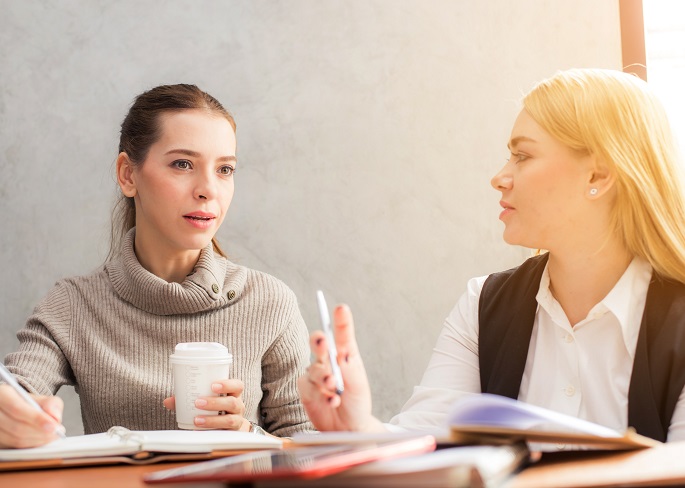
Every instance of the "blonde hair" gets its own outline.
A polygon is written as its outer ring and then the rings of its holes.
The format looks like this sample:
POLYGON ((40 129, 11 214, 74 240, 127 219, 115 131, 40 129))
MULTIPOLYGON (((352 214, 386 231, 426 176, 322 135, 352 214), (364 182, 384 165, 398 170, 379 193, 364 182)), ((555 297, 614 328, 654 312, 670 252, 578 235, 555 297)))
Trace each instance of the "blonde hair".
POLYGON ((648 261, 659 275, 685 284, 685 201, 677 146, 664 107, 649 89, 647 83, 632 75, 617 71, 594 69, 575 69, 560 72, 536 85, 524 98, 523 105, 531 117, 555 138, 575 150, 595 155, 616 175, 616 202, 613 210, 611 231, 621 236, 629 252, 648 261))

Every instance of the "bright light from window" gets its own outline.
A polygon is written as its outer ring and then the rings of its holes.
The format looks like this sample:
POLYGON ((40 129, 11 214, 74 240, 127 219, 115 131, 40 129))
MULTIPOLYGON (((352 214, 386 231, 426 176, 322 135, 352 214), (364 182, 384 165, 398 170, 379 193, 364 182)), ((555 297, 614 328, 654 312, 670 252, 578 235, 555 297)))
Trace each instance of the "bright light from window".
POLYGON ((685 156, 685 2, 681 0, 643 0, 643 9, 645 29, 645 40, 647 64, 647 80, 664 103, 680 145, 682 155, 685 156))

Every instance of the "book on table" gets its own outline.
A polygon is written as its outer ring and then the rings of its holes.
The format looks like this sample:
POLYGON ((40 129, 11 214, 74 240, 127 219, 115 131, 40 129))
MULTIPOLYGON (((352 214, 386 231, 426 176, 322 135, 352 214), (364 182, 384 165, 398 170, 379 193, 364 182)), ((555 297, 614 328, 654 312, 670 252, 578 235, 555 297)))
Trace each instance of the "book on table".
POLYGON ((655 446, 662 443, 655 440, 638 434, 631 428, 621 432, 581 419, 501 396, 489 394, 480 394, 461 398, 454 403, 448 415, 448 421, 452 440, 457 443, 474 444, 482 443, 487 444, 507 443, 516 440, 540 443, 575 444, 594 449, 607 449, 611 450, 636 449, 655 446))
POLYGON ((435 438, 429 435, 413 435, 371 442, 307 446, 297 446, 294 442, 292 448, 276 451, 263 451, 158 471, 144 475, 144 481, 148 483, 182 483, 206 481, 217 481, 225 483, 248 483, 252 486, 259 483, 276 483, 278 487, 283 483, 291 483, 295 486, 318 486, 332 475, 379 460, 405 459, 411 456, 428 453, 436 448, 435 438))
POLYGON ((279 452, 265 451, 148 473, 143 479, 148 483, 182 483, 206 481, 239 482, 247 483, 256 488, 360 487, 409 487, 436 488, 446 486, 455 487, 497 487, 530 462, 530 453, 525 442, 494 446, 449 446, 441 435, 440 450, 434 451, 436 437, 419 432, 356 433, 344 432, 296 433, 287 449, 279 452))
POLYGON ((485 488, 501 486, 530 461, 530 454, 525 444, 521 442, 507 445, 493 446, 480 445, 476 446, 446 447, 432 452, 399 458, 378 460, 359 465, 324 478, 312 480, 280 480, 276 482, 263 482, 254 484, 254 488, 346 488, 352 486, 356 488, 441 488, 445 487, 458 488, 485 488))
POLYGON ((654 486, 685 486, 685 441, 672 441, 647 449, 625 451, 583 451, 547 453, 543 455, 541 461, 524 470, 507 485, 508 488, 599 488, 620 487, 624 488, 654 486))
POLYGON ((104 433, 73 436, 57 440, 40 447, 21 449, 0 449, 0 471, 33 468, 69 466, 96 464, 147 464, 162 461, 207 459, 262 449, 282 449, 283 442, 277 438, 244 432, 220 430, 208 430, 188 431, 180 430, 134 431, 121 427, 113 427, 104 433))

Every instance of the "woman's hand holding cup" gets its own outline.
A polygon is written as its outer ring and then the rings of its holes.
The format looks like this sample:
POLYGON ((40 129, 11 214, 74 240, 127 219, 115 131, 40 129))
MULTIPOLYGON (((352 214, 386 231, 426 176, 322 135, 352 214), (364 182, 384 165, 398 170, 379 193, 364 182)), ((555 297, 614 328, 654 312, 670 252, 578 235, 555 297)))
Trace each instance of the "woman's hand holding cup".
POLYGON ((176 411, 177 424, 180 429, 192 430, 215 429, 249 430, 251 424, 243 418, 245 407, 241 397, 245 385, 239 379, 228 379, 233 356, 224 345, 214 342, 177 343, 173 354, 169 357, 173 374, 174 396, 163 401, 165 406, 176 411), (217 417, 227 417, 222 419, 217 417))
MULTIPOLYGON (((226 379, 216 381, 211 384, 211 389, 213 393, 220 396, 201 396, 195 399, 194 407, 199 410, 207 411, 209 415, 196 415, 193 419, 194 425, 199 429, 216 429, 250 431, 251 425, 249 421, 244 418, 245 406, 242 400, 242 393, 244 389, 244 383, 237 379, 226 379)), ((175 410, 175 397, 171 397, 164 400, 165 407, 171 410, 175 410)))

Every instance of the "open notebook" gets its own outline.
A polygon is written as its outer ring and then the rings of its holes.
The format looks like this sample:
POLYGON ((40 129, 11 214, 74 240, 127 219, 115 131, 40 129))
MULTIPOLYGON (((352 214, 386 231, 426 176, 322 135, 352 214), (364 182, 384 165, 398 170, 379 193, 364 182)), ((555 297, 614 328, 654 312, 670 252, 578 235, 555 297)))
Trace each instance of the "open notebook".
POLYGON ((632 429, 621 432, 577 418, 501 396, 488 394, 481 394, 462 398, 454 403, 448 417, 448 421, 453 441, 463 443, 478 443, 489 444, 524 440, 532 442, 545 443, 578 444, 596 449, 636 449, 661 445, 658 441, 638 434, 632 429))
POLYGON ((260 449, 281 449, 282 441, 276 438, 251 433, 220 430, 187 431, 179 430, 144 431, 131 431, 122 427, 113 427, 106 433, 73 436, 54 441, 41 447, 24 449, 0 449, 0 471, 25 468, 124 463, 133 464, 145 464, 165 460, 180 460, 205 459, 260 449))

